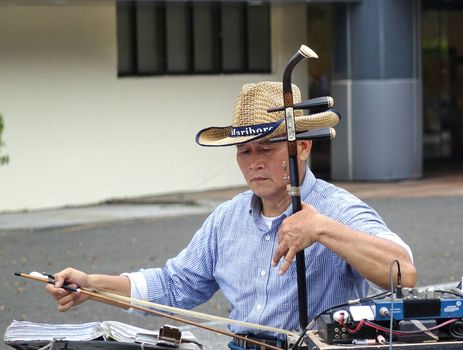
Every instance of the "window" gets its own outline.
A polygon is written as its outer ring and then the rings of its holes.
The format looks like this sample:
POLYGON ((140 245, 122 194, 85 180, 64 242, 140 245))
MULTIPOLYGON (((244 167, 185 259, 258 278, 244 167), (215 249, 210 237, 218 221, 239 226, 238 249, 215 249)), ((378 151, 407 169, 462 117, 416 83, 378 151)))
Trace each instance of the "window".
POLYGON ((184 2, 162 1, 117 1, 117 10, 118 76, 127 76, 194 74, 243 73, 265 73, 271 71, 270 50, 270 6, 268 2, 242 2, 190 1, 184 2))

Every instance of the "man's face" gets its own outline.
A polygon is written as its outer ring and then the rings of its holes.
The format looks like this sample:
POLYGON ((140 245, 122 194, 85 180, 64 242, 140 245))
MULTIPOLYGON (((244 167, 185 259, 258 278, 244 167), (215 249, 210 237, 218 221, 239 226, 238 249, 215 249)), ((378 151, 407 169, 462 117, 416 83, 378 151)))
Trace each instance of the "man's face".
MULTIPOLYGON (((244 177, 250 189, 264 201, 269 200, 280 200, 288 195, 286 186, 289 182, 289 178, 288 151, 286 142, 270 143, 266 141, 258 142, 256 141, 243 144, 237 146, 237 162, 244 177)), ((310 153, 312 141, 298 141, 298 153, 299 177, 302 181, 305 167, 305 163, 310 153)))
MULTIPOLYGON (((288 156, 287 145, 285 142, 273 143, 263 141, 261 142, 250 142, 237 146, 237 162, 244 177, 251 190, 263 200, 277 200, 287 195, 287 191, 286 186, 289 182, 288 175, 289 177, 288 156)), ((298 146, 298 151, 302 148, 298 146)))

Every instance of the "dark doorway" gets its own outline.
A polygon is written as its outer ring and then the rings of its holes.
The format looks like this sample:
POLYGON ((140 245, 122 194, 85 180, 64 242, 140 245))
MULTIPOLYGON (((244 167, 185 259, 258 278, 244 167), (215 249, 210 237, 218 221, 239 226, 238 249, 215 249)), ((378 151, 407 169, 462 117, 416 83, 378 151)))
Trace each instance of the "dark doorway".
POLYGON ((463 38, 461 34, 463 19, 463 3, 460 1, 424 0, 422 10, 422 56, 423 78, 423 145, 424 171, 428 173, 447 168, 451 169, 460 168, 463 163, 463 97, 462 93, 463 83, 463 38))
MULTIPOLYGON (((333 4, 309 4, 307 8, 308 38, 308 44, 318 55, 320 59, 309 60, 309 94, 310 98, 331 95, 331 81, 332 59, 333 50, 332 33, 333 23, 332 19, 333 15, 333 4)), ((314 141, 313 143, 310 162, 312 170, 317 177, 327 179, 331 179, 331 141, 314 141)))

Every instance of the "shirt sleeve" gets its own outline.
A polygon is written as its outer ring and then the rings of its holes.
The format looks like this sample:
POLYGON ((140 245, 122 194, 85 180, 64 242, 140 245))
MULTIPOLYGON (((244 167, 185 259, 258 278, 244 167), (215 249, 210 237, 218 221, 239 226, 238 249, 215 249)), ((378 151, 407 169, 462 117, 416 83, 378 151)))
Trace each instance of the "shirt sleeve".
MULTIPOLYGON (((343 204, 338 206, 338 210, 335 216, 336 220, 358 231, 377 237, 390 240, 404 248, 413 262, 413 255, 409 246, 395 233, 390 231, 390 230, 376 211, 367 204, 350 194, 342 193, 341 197, 343 204)), ((383 290, 383 289, 366 279, 370 287, 376 290, 383 290)), ((339 258, 334 262, 341 266, 343 265, 342 259, 339 258)), ((359 272, 353 269, 354 274, 361 276, 359 272)))
MULTIPOLYGON (((188 246, 184 249, 175 257, 167 261, 164 267, 143 269, 139 271, 143 276, 146 282, 147 290, 147 300, 153 302, 165 305, 186 309, 190 309, 209 300, 219 288, 214 276, 216 257, 216 231, 220 224, 220 207, 206 219, 201 228, 194 235, 188 246)), ((142 289, 144 293, 144 287, 142 289)))
MULTIPOLYGON (((404 248, 407 252, 412 262, 414 261, 413 258, 413 254, 409 246, 396 234, 390 231, 386 232, 383 232, 376 235, 376 237, 380 237, 381 238, 390 240, 404 248)), ((378 291, 384 291, 384 289, 375 284, 368 280, 367 281, 370 287, 371 288, 378 291)))
POLYGON ((413 255, 409 246, 395 233, 390 230, 376 211, 365 203, 356 198, 356 197, 349 202, 345 202, 344 210, 339 212, 339 221, 356 230, 378 237, 391 240, 404 248, 407 252, 413 263, 413 255))
POLYGON ((129 278, 131 286, 131 298, 141 300, 148 301, 148 289, 145 277, 144 276, 141 272, 134 272, 130 273, 124 273, 120 275, 122 276, 126 276, 129 278))
POLYGON ((414 262, 413 255, 413 254, 409 246, 396 234, 390 231, 386 232, 383 232, 376 235, 376 237, 385 238, 383 239, 388 239, 399 245, 405 249, 409 256, 412 262, 414 262))

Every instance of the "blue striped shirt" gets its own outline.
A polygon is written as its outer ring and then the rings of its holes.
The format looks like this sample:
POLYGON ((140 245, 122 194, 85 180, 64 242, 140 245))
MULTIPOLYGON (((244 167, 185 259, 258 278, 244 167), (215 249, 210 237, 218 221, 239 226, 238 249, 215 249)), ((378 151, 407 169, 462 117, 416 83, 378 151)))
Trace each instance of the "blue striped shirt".
MULTIPOLYGON (((261 201, 250 190, 218 206, 195 234, 189 245, 174 258, 168 260, 163 268, 140 269, 147 283, 149 301, 171 306, 189 309, 207 301, 220 288, 231 305, 230 318, 291 330, 298 330, 298 305, 295 261, 285 275, 278 275, 279 267, 271 267, 271 261, 278 243, 277 233, 281 223, 292 211, 291 206, 268 227, 261 215, 261 201)), ((352 299, 366 296, 369 288, 368 282, 345 261, 321 244, 316 243, 305 249, 308 298, 308 314, 310 319, 329 307, 352 299)), ((350 193, 315 177, 308 168, 301 187, 301 197, 303 201, 312 205, 321 213, 354 229, 373 235, 393 236, 402 241, 389 230, 376 212, 350 193)), ((252 331, 232 324, 229 329, 237 334, 252 331)))

